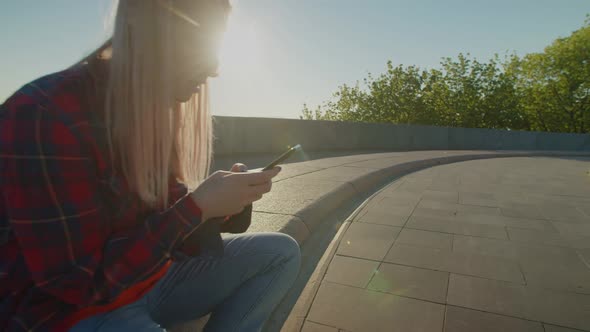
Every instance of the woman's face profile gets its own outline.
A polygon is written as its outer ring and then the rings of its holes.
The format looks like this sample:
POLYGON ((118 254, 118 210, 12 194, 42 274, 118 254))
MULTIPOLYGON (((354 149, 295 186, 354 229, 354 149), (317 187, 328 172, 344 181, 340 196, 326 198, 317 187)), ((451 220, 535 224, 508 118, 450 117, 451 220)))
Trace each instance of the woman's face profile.
POLYGON ((197 92, 200 86, 206 82, 207 78, 217 76, 218 64, 218 54, 224 31, 225 31, 229 6, 226 0, 177 0, 169 2, 173 5, 165 8, 173 13, 167 16, 174 22, 169 22, 173 32, 173 47, 170 51, 173 61, 172 65, 173 71, 169 76, 170 82, 165 83, 172 85, 176 101, 183 102, 189 100, 192 95, 197 92))

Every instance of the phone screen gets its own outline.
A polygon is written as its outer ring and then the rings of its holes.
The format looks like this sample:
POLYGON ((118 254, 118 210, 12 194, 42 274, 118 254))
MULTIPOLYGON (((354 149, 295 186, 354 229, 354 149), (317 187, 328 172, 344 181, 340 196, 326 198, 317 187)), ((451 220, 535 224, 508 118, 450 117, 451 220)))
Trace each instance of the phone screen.
POLYGON ((276 166, 280 163, 284 161, 291 156, 294 152, 300 150, 302 145, 298 144, 297 145, 289 149, 284 153, 276 159, 274 160, 264 168, 263 167, 263 171, 269 170, 276 166))

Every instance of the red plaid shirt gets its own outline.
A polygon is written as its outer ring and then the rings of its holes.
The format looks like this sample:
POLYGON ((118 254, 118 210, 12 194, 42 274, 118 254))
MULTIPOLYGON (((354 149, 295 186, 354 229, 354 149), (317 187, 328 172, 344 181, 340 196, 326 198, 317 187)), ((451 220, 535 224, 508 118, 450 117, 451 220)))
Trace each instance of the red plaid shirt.
POLYGON ((43 77, 23 87, 0 106, 0 331, 42 331, 67 329, 75 314, 93 307, 121 302, 122 295, 134 285, 143 285, 144 289, 127 296, 127 302, 134 300, 155 283, 154 276, 160 276, 171 260, 180 260, 199 253, 199 245, 184 246, 183 241, 200 223, 201 210, 187 194, 186 187, 174 181, 170 188, 170 206, 162 212, 150 211, 127 186, 125 181, 112 167, 104 143, 106 134, 92 119, 96 104, 87 87, 92 80, 85 65, 43 77))

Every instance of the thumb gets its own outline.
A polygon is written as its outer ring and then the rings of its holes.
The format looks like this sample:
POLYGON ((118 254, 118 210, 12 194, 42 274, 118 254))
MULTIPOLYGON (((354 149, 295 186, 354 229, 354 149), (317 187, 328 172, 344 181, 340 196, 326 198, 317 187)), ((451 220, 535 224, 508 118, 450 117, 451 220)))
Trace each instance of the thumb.
POLYGON ((245 164, 239 163, 235 163, 232 167, 230 171, 233 172, 247 172, 248 170, 247 166, 245 164))

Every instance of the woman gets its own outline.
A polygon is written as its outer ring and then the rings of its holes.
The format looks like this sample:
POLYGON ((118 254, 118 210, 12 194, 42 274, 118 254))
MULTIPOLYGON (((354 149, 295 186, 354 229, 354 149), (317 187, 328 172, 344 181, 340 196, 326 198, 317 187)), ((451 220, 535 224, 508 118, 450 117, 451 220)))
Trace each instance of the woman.
POLYGON ((4 331, 161 331, 176 324, 192 320, 212 312, 206 331, 258 331, 296 278, 300 262, 299 246, 291 237, 276 233, 255 233, 221 236, 220 232, 243 233, 250 224, 251 204, 271 189, 271 180, 281 169, 245 173, 245 166, 237 163, 230 172, 218 171, 207 177, 211 155, 211 118, 207 108, 207 78, 216 74, 218 46, 230 8, 228 0, 119 0, 113 38, 81 63, 64 71, 43 77, 21 88, 0 107, 0 329, 4 331))

